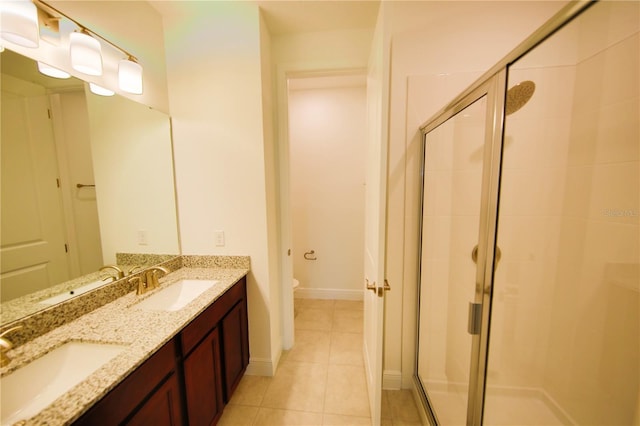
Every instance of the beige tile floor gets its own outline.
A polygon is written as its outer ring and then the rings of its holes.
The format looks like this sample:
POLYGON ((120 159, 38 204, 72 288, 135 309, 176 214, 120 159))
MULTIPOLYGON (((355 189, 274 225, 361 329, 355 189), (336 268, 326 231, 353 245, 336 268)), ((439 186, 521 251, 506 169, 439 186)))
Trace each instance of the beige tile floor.
MULTIPOLYGON (((305 299, 295 299, 295 345, 291 350, 283 353, 280 364, 274 377, 244 376, 230 402, 225 408, 219 426, 260 426, 371 425, 362 352, 363 305, 357 301, 305 299)), ((383 391, 382 404, 382 426, 420 425, 419 416, 410 391, 383 391)))

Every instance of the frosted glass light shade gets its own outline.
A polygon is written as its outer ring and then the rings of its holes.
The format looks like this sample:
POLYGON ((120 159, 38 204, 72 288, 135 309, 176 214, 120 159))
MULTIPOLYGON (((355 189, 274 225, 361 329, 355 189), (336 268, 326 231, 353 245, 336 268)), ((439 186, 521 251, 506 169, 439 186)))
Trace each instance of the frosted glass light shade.
POLYGON ((7 41, 24 47, 35 48, 39 47, 39 36, 38 15, 36 5, 29 0, 14 0, 4 1, 0 1, 0 37, 7 41))
POLYGON ((74 32, 70 34, 70 54, 71 64, 74 69, 84 74, 95 76, 102 76, 102 65, 101 46, 99 41, 87 34, 78 32, 74 32))
POLYGON ((38 61, 37 64, 39 72, 43 74, 54 78, 65 79, 70 78, 70 74, 62 70, 56 68, 44 63, 38 61))
POLYGON ((89 83, 90 91, 93 93, 97 95, 104 96, 112 96, 116 93, 115 92, 108 89, 102 87, 93 83, 89 83))
POLYGON ((119 70, 118 74, 119 78, 119 87, 124 91, 133 94, 142 94, 143 90, 142 85, 142 66, 131 60, 124 59, 119 62, 119 70))

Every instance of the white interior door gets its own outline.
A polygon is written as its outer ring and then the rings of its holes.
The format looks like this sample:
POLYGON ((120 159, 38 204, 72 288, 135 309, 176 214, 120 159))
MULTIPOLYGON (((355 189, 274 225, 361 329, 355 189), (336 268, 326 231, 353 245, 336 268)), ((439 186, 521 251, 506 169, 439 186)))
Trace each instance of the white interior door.
POLYGON ((364 297, 364 337, 363 348, 372 424, 379 426, 381 415, 382 372, 384 317, 385 259, 386 237, 387 153, 389 86, 390 39, 385 21, 387 14, 385 13, 386 5, 380 4, 379 18, 374 37, 368 72, 367 87, 367 103, 368 135, 365 180, 366 184, 365 199, 365 257, 364 264, 365 286, 364 297))
POLYGON ((31 93, 27 87, 25 93, 2 92, 1 201, 1 274, 2 300, 6 301, 69 279, 61 199, 57 182, 57 165, 54 139, 48 109, 48 100, 46 95, 31 93))

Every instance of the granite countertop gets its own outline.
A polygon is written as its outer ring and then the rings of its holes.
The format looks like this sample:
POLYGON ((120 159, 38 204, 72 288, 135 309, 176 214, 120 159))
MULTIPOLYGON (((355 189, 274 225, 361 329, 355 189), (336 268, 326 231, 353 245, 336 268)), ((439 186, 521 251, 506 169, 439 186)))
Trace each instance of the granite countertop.
POLYGON ((77 419, 161 347, 179 333, 181 329, 202 312, 240 279, 248 273, 248 269, 238 269, 199 267, 183 267, 160 279, 160 287, 142 295, 131 292, 101 307, 8 352, 11 362, 0 370, 3 376, 38 358, 65 343, 74 341, 126 345, 123 351, 34 417, 20 425, 55 425, 68 424, 77 419), (152 311, 136 308, 138 303, 180 279, 209 279, 220 281, 178 311, 152 311))

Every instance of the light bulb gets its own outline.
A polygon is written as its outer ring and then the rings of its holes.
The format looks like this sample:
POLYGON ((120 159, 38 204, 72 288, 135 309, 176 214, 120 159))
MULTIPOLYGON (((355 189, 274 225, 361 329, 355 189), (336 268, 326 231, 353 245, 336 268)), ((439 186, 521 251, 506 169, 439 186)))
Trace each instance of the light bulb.
POLYGON ((118 74, 119 78, 119 86, 123 91, 134 94, 142 94, 143 90, 142 85, 142 66, 132 60, 124 59, 119 62, 119 70, 118 74))
POLYGON ((102 76, 102 64, 101 47, 100 42, 88 34, 77 32, 70 33, 70 52, 71 64, 74 69, 84 74, 95 76, 102 76))
POLYGON ((7 41, 24 47, 35 48, 39 47, 39 37, 38 14, 35 4, 28 0, 11 0, 9 1, 0 1, 0 37, 7 41))
POLYGON ((63 79, 67 79, 71 77, 68 73, 62 70, 53 67, 47 64, 38 61, 37 64, 39 72, 45 75, 55 78, 63 79))
POLYGON ((116 93, 113 91, 100 86, 93 83, 89 83, 90 91, 95 94, 97 95, 104 96, 112 96, 116 93))

